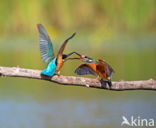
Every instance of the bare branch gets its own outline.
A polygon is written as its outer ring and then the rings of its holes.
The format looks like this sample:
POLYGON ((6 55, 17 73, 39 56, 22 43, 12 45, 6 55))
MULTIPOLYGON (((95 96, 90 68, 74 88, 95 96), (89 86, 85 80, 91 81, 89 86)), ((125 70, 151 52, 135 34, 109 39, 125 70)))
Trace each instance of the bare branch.
POLYGON ((17 67, 0 67, 0 76, 3 77, 3 76, 10 77, 18 77, 29 78, 36 79, 47 80, 51 82, 53 82, 64 85, 72 85, 88 87, 103 89, 115 90, 119 91, 124 90, 156 90, 156 80, 151 79, 149 80, 131 81, 121 81, 113 82, 113 84, 111 88, 108 87, 110 86, 105 86, 99 81, 95 79, 89 78, 80 77, 70 76, 58 76, 56 75, 50 78, 51 77, 44 77, 40 75, 41 71, 39 70, 26 69, 17 67))

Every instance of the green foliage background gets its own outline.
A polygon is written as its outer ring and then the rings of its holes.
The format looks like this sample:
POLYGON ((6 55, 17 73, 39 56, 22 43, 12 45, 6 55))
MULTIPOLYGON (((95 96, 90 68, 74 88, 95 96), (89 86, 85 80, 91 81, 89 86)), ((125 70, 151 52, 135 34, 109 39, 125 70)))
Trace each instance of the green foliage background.
POLYGON ((97 35, 102 33, 105 36, 111 36, 115 33, 128 33, 132 34, 149 33, 149 32, 154 33, 156 32, 156 16, 155 14, 156 10, 155 5, 156 7, 156 0, 95 0, 52 0, 0 0, 0 36, 28 35, 33 35, 35 32, 34 26, 38 23, 42 23, 46 25, 52 34, 59 35, 62 31, 65 32, 76 30, 74 31, 84 31, 88 33, 88 34, 92 34, 96 33, 97 35))

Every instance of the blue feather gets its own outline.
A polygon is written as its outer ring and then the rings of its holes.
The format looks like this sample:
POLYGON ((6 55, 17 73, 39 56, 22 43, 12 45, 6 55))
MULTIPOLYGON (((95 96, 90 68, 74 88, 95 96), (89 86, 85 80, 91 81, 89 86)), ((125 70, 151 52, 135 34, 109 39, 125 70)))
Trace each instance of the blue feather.
POLYGON ((41 56, 43 62, 50 62, 53 58, 54 60, 54 52, 52 42, 49 36, 44 27, 40 24, 37 25, 38 29, 40 38, 39 42, 40 46, 40 50, 41 56))
POLYGON ((55 74, 56 66, 57 68, 56 62, 56 58, 54 58, 48 65, 46 68, 47 69, 45 69, 40 73, 47 76, 53 76, 55 74))

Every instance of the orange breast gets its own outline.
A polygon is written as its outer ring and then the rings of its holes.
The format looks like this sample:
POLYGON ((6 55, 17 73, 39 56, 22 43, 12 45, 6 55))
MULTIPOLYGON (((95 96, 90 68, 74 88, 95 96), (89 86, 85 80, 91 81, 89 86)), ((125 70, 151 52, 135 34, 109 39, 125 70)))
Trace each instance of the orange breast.
POLYGON ((88 67, 90 67, 96 74, 96 64, 92 63, 87 63, 88 67))
POLYGON ((56 72, 60 70, 63 65, 64 62, 63 62, 62 58, 58 58, 57 61, 57 63, 56 72))

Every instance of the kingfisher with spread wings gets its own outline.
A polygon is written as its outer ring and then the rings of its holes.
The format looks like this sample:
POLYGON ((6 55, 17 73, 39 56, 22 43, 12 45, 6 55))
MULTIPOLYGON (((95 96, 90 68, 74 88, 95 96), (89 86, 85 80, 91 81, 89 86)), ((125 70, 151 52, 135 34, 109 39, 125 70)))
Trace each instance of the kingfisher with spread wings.
POLYGON ((112 67, 105 61, 100 59, 98 60, 94 60, 93 58, 86 56, 78 54, 76 55, 79 55, 81 60, 86 63, 80 65, 75 71, 75 73, 77 73, 79 75, 85 75, 89 74, 97 76, 96 80, 97 79, 98 79, 100 76, 101 80, 106 80, 106 81, 111 88, 112 84, 112 74, 114 71, 112 67))
POLYGON ((40 37, 39 41, 40 47, 40 51, 41 57, 43 62, 45 62, 49 63, 46 68, 47 69, 45 69, 40 73, 43 75, 49 76, 53 76, 55 73, 59 75, 60 75, 60 69, 61 69, 63 65, 66 60, 70 59, 72 58, 67 58, 74 53, 74 52, 67 54, 63 54, 63 52, 66 46, 68 41, 75 36, 76 33, 75 33, 67 39, 65 40, 61 46, 57 55, 57 57, 54 56, 54 52, 52 42, 48 34, 43 26, 44 25, 38 24, 37 26, 39 33, 39 37, 40 37))

